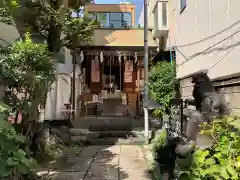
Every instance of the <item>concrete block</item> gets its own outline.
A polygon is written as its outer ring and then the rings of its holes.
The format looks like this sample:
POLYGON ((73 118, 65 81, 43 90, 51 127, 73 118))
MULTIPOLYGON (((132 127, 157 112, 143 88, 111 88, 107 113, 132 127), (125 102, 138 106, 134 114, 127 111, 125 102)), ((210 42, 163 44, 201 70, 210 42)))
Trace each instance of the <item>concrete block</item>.
POLYGON ((240 108, 240 93, 233 93, 228 96, 230 96, 229 100, 230 98, 230 104, 232 108, 237 108, 235 109, 240 108))
POLYGON ((72 142, 77 143, 85 142, 89 139, 85 136, 71 136, 71 138, 70 138, 72 142))
POLYGON ((89 134, 89 130, 85 129, 75 128, 71 128, 70 130, 69 128, 69 132, 72 136, 76 136, 85 135, 89 134))

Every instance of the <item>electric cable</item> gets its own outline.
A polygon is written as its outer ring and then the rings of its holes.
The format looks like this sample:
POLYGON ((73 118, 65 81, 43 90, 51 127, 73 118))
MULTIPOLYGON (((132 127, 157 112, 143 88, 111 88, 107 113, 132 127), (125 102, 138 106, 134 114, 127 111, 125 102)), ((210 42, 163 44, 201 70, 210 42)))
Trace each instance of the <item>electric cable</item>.
POLYGON ((238 44, 234 44, 228 52, 223 56, 215 63, 211 66, 210 67, 209 69, 208 67, 208 71, 212 69, 213 68, 223 60, 224 60, 225 57, 233 51, 233 50, 237 45, 238 44))
POLYGON ((238 28, 238 30, 236 32, 225 38, 213 45, 207 48, 200 52, 195 54, 196 55, 190 56, 190 57, 186 59, 185 57, 186 57, 178 48, 174 46, 174 50, 175 49, 187 60, 175 66, 178 67, 179 67, 193 59, 198 56, 209 50, 225 41, 228 40, 227 42, 233 38, 231 37, 233 37, 239 33, 240 33, 240 28, 238 28))
POLYGON ((201 39, 201 40, 186 44, 182 45, 175 45, 179 48, 180 47, 184 47, 193 45, 197 44, 201 42, 203 42, 211 38, 215 37, 220 34, 226 31, 227 30, 228 30, 237 25, 240 23, 240 20, 237 21, 228 27, 222 30, 217 33, 205 38, 201 39))

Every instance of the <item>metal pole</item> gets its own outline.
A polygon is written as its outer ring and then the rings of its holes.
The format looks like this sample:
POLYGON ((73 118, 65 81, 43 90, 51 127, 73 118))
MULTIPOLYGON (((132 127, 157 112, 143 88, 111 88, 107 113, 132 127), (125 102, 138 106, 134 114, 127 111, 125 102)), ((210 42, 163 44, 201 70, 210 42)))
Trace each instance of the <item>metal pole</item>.
MULTIPOLYGON (((75 108, 76 104, 75 102, 76 98, 75 100, 76 92, 76 81, 75 83, 76 79, 76 62, 77 52, 75 47, 73 47, 72 61, 73 63, 73 70, 72 85, 72 119, 74 122, 76 113, 76 106, 75 108)), ((80 10, 78 10, 77 13, 77 18, 79 18, 79 14, 80 10)))
MULTIPOLYGON (((80 54, 80 57, 78 54, 78 59, 80 72, 79 81, 80 85, 79 83, 79 98, 81 96, 82 92, 82 80, 83 76, 82 67, 82 62, 84 58, 84 54, 82 58, 82 54, 80 54), (81 60, 80 58, 81 56, 81 60)), ((76 112, 78 112, 76 116, 78 117, 80 115, 82 106, 81 105, 81 101, 79 101, 77 105, 77 107, 78 111, 76 112)))
POLYGON ((72 85, 72 111, 73 109, 72 114, 72 120, 75 120, 75 108, 76 110, 75 105, 75 89, 76 91, 75 85, 76 81, 75 83, 76 77, 76 49, 74 48, 72 56, 73 63, 72 61, 73 65, 73 70, 72 85))
POLYGON ((145 133, 144 131, 145 139, 145 143, 148 144, 149 142, 149 127, 148 110, 148 0, 144 0, 144 55, 145 53, 144 60, 144 125, 145 133))

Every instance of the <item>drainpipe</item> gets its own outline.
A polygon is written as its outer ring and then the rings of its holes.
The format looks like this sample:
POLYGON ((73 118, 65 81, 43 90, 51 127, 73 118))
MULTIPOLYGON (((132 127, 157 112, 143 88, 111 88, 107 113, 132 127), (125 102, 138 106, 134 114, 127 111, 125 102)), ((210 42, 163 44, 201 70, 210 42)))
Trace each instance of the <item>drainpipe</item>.
MULTIPOLYGON (((170 45, 170 62, 172 66, 173 64, 173 60, 172 51, 171 42, 170 45)), ((169 41, 170 43, 170 40, 169 41)))
POLYGON ((144 60, 144 129, 145 129, 144 133, 145 139, 145 143, 148 144, 149 142, 149 125, 148 108, 148 0, 144 0, 144 55, 145 53, 144 60))
POLYGON ((173 65, 173 57, 172 50, 171 37, 170 32, 168 35, 169 42, 170 54, 170 64, 173 65))

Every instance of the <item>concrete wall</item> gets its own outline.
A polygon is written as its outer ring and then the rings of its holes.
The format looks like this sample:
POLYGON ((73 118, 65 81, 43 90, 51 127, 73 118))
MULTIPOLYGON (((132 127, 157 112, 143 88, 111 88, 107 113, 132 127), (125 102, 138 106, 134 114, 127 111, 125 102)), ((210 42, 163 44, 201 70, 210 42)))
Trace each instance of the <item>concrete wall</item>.
MULTIPOLYGON (((234 79, 215 81, 213 82, 213 86, 214 86, 218 93, 223 94, 226 100, 226 101, 230 103, 230 106, 232 111, 232 115, 240 115, 240 78, 234 78, 234 79)), ((185 78, 180 81, 181 90, 182 98, 185 99, 190 99, 194 98, 192 96, 193 85, 191 82, 191 78, 185 78)))
POLYGON ((180 12, 180 0, 168 0, 170 4, 175 1, 175 10, 173 7, 169 9, 171 22, 170 29, 171 41, 173 45, 178 47, 178 50, 176 54, 177 60, 177 64, 181 64, 177 69, 177 76, 180 78, 197 71, 205 69, 209 69, 208 75, 214 79, 234 74, 239 72, 239 66, 238 53, 240 49, 240 33, 220 43, 219 42, 236 32, 240 27, 240 16, 239 11, 240 1, 234 0, 195 0, 187 1, 187 8, 182 12, 180 12), (185 60, 189 60, 189 61, 182 64, 185 60), (208 48, 209 50, 203 51, 208 48), (204 53, 200 52, 204 51, 204 53))
POLYGON ((240 85, 236 86, 223 87, 219 89, 219 93, 224 95, 227 101, 231 102, 230 103, 231 108, 233 116, 234 115, 240 115, 240 102, 239 104, 240 100, 240 85))

